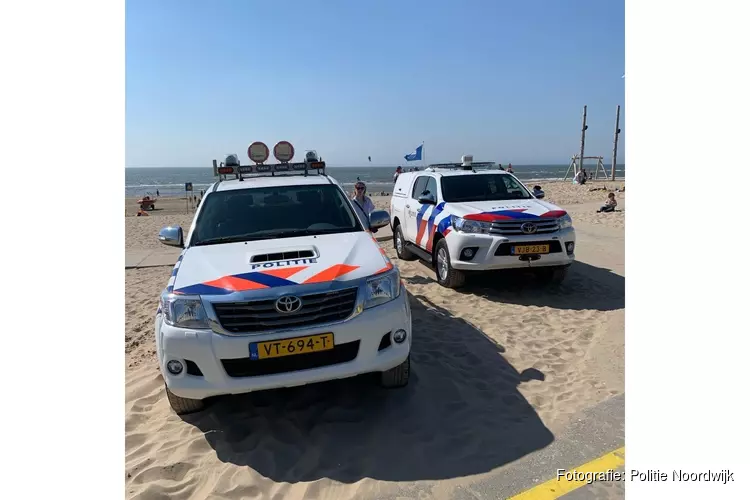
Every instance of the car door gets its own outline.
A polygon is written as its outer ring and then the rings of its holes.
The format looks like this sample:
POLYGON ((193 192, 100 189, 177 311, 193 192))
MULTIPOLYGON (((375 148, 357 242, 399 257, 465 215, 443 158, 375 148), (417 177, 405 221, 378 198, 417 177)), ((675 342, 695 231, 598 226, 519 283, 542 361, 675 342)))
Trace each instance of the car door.
POLYGON ((436 177, 428 176, 424 187, 418 186, 421 191, 417 196, 420 197, 426 196, 432 199, 433 203, 420 203, 417 201, 419 208, 416 215, 416 222, 417 232, 415 238, 415 243, 419 246, 426 249, 430 249, 430 235, 434 219, 433 215, 435 211, 438 202, 437 183, 436 177))
POLYGON ((424 191, 429 177, 424 175, 417 177, 407 198, 405 208, 405 222, 402 231, 407 241, 416 243, 416 239, 418 230, 418 224, 417 220, 419 211, 421 210, 421 206, 417 200, 420 194, 424 191))

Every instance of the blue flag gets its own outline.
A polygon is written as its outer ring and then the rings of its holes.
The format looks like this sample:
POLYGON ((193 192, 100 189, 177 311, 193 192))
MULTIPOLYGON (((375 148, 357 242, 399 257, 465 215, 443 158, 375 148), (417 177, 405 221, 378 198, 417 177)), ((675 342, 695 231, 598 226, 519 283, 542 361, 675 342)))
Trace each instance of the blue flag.
POLYGON ((421 160, 422 158, 422 153, 423 145, 419 145, 413 153, 405 155, 404 157, 406 161, 414 161, 421 160))

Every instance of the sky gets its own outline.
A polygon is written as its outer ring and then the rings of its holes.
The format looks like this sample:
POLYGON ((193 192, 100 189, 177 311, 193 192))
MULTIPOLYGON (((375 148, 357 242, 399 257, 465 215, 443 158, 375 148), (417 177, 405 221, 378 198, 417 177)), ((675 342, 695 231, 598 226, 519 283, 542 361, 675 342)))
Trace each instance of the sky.
POLYGON ((356 0, 127 0, 126 5, 126 167, 204 167, 234 152, 247 164, 247 146, 258 139, 272 148, 280 139, 292 142, 300 159, 306 150, 315 149, 330 166, 393 165, 406 163, 402 157, 423 143, 426 162, 459 161, 462 154, 473 154, 475 160, 522 164, 567 164, 580 147, 582 108, 587 104, 586 156, 602 156, 611 163, 616 107, 621 104, 619 163, 625 163, 624 0, 452 0, 356 0))

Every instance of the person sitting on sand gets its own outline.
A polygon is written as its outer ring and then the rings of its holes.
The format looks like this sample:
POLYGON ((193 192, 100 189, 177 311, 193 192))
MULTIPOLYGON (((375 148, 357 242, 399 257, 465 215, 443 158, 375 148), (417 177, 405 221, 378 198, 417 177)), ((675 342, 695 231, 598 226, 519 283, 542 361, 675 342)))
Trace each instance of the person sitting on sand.
POLYGON ((584 176, 584 172, 580 169, 576 174, 574 178, 574 183, 581 185, 585 184, 586 181, 584 176))
POLYGON ((544 196, 544 192, 541 187, 542 186, 536 185, 533 188, 532 194, 536 197, 538 198, 544 196))
POLYGON ((610 212, 614 212, 617 205, 617 201, 616 201, 614 192, 610 192, 608 195, 608 198, 605 203, 597 213, 610 212))
POLYGON ((369 216, 375 209, 374 204, 369 196, 366 196, 366 187, 364 182, 358 181, 355 185, 352 201, 360 213, 363 222, 367 222, 369 226, 369 216))

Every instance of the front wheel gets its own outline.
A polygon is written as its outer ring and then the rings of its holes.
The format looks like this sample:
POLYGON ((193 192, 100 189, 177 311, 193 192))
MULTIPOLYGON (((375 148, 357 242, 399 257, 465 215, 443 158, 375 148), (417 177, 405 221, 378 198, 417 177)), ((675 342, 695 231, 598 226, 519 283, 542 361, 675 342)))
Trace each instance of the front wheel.
POLYGON ((435 254, 435 265, 436 277, 439 284, 445 287, 453 289, 458 288, 464 285, 466 277, 464 272, 456 270, 452 267, 448 246, 445 240, 441 239, 437 244, 435 254))
POLYGON ((381 373, 381 385, 386 388, 397 388, 406 386, 408 384, 410 373, 410 356, 408 356, 406 360, 401 364, 391 369, 381 373))
POLYGON ((201 410, 204 408, 204 404, 203 400, 198 400, 179 397, 171 392, 165 383, 165 388, 170 405, 177 415, 182 415, 196 412, 201 410))
POLYGON ((402 231, 400 223, 395 229, 393 233, 394 245, 397 255, 399 259, 408 261, 410 260, 414 260, 418 257, 415 255, 406 248, 406 239, 405 241, 402 231))

